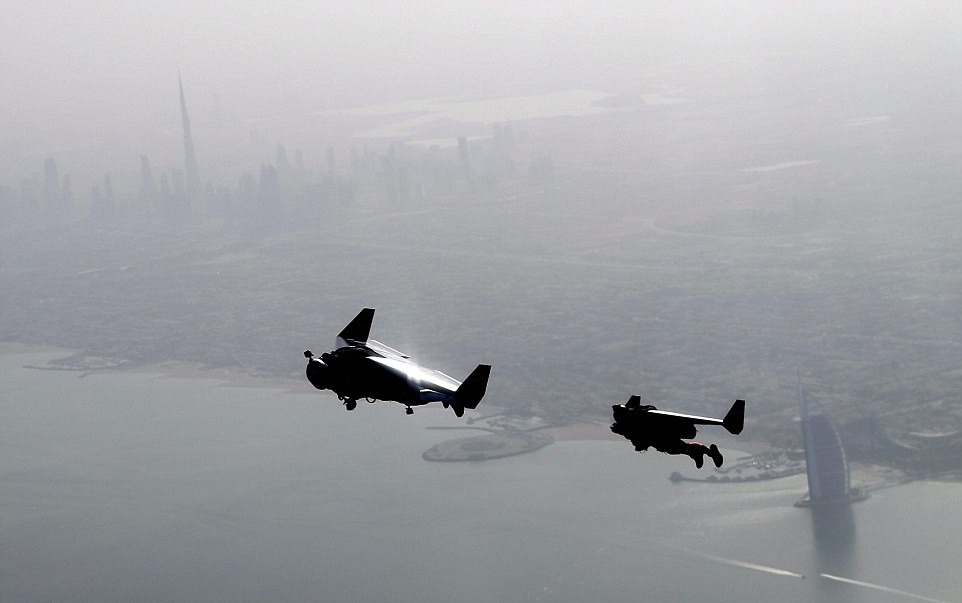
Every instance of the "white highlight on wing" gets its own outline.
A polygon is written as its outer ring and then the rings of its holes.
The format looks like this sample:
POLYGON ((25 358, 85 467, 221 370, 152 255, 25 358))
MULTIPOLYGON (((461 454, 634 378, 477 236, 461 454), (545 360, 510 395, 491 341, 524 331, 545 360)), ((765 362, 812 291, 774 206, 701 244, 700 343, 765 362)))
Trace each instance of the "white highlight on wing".
POLYGON ((722 419, 679 413, 671 411, 665 411, 655 409, 657 410, 646 411, 650 414, 664 416, 689 420, 695 423, 702 424, 715 424, 720 425, 724 422, 722 419))
POLYGON ((399 351, 376 340, 368 339, 367 342, 362 343, 361 345, 365 345, 369 348, 385 357, 400 359, 409 359, 410 356, 399 351))
POLYGON ((399 371, 417 380, 424 385, 432 385, 448 390, 452 393, 460 386, 460 382, 439 371, 423 368, 407 360, 391 358, 385 358, 370 356, 370 360, 399 371))

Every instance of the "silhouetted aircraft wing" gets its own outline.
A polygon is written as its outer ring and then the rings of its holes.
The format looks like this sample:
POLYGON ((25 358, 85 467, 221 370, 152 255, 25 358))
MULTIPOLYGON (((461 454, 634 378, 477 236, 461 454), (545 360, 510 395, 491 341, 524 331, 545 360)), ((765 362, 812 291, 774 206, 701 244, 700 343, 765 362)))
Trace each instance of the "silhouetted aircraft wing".
POLYGON ((648 414, 663 417, 668 420, 694 424, 721 425, 729 432, 736 435, 742 431, 744 424, 745 401, 740 399, 735 401, 723 420, 721 419, 692 415, 660 410, 649 410, 648 414))
POLYGON ((368 339, 364 345, 375 352, 387 358, 402 359, 409 359, 410 356, 399 351, 376 340, 368 339))
POLYGON ((439 391, 454 395, 461 383, 453 378, 439 371, 422 367, 408 360, 400 358, 378 357, 370 357, 370 360, 391 368, 420 381, 424 387, 435 388, 439 391))
POLYGON ((356 316, 338 335, 336 339, 336 349, 351 346, 363 346, 387 358, 408 359, 410 356, 380 342, 369 338, 375 310, 371 308, 364 308, 356 316))
POLYGON ((343 328, 336 338, 336 349, 354 345, 365 345, 368 339, 375 311, 373 308, 363 308, 348 325, 343 328))
POLYGON ((426 383, 436 388, 442 388, 456 392, 461 385, 461 382, 440 371, 420 367, 422 372, 422 383, 426 383))
POLYGON ((722 419, 692 415, 668 411, 658 410, 649 410, 647 414, 666 417, 695 424, 723 425, 722 419))

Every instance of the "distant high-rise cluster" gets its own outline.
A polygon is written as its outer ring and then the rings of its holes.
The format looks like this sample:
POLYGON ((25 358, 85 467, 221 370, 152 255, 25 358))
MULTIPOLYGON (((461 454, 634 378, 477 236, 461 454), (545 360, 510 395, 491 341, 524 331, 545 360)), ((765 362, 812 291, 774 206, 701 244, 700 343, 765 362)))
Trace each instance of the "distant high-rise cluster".
POLYGON ((185 174, 186 178, 185 187, 186 196, 188 201, 197 198, 201 190, 199 171, 195 154, 191 132, 190 121, 185 100, 182 81, 178 75, 184 144, 185 164, 185 174))
POLYGON ((48 218, 58 223, 69 219, 72 209, 72 203, 69 176, 64 176, 63 180, 59 178, 57 164, 53 158, 47 158, 44 164, 44 175, 43 202, 48 218))
POLYGON ((251 233, 296 226, 354 206, 369 208, 469 201, 478 194, 520 177, 543 179, 553 171, 542 158, 534 160, 527 172, 517 173, 513 156, 517 137, 510 122, 492 124, 490 137, 452 136, 449 144, 423 145, 391 140, 379 151, 366 145, 350 147, 349 161, 338 162, 338 150, 330 143, 312 166, 299 148, 290 155, 284 145, 278 143, 270 160, 237 175, 236 186, 203 182, 195 149, 183 80, 178 74, 178 92, 183 140, 183 165, 156 168, 147 152, 139 155, 139 171, 131 166, 134 177, 122 178, 124 170, 102 174, 89 184, 90 198, 75 207, 69 175, 61 175, 55 157, 44 159, 42 176, 22 179, 18 189, 0 185, 0 229, 17 225, 40 228, 86 219, 101 223, 127 221, 162 228, 179 228, 198 221, 218 221, 227 229, 251 233))

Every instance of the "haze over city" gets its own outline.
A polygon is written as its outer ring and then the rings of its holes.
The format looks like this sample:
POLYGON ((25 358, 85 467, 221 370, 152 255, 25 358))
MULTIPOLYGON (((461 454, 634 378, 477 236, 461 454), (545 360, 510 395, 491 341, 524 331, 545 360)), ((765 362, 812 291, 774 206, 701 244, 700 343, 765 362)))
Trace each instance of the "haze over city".
POLYGON ((218 3, 173 1, 142 6, 113 2, 7 2, 0 10, 0 398, 0 600, 466 600, 754 600, 849 601, 960 600, 958 499, 962 467, 962 76, 962 9, 957 3, 823 2, 218 3), (361 404, 349 413, 332 393, 315 391, 305 379, 303 350, 327 351, 346 322, 364 307, 378 308, 373 336, 461 380, 480 362, 493 366, 484 400, 461 420, 438 406, 421 407, 409 418, 396 403, 361 404), (641 455, 610 432, 611 408, 635 394, 661 408, 720 417, 737 397, 749 401, 741 435, 698 433, 726 450, 726 467, 701 469, 653 451, 641 455), (860 501, 826 523, 815 511, 791 506, 807 494, 799 400, 805 399, 837 427, 860 501), (922 570, 913 562, 933 549, 942 553, 922 570))
POLYGON ((283 2, 266 7, 259 3, 167 2, 137 7, 115 2, 12 3, 4 5, 3 33, 6 43, 0 66, 5 81, 0 98, 5 180, 21 177, 30 164, 10 161, 24 155, 61 154, 61 163, 86 157, 95 172, 122 170, 121 159, 147 152, 172 161, 180 154, 179 108, 169 100, 178 74, 183 76, 191 102, 199 154, 209 163, 239 150, 220 146, 214 135, 235 136, 234 144, 249 143, 248 131, 261 120, 273 120, 263 136, 292 145, 318 144, 309 122, 311 112, 428 98, 498 98, 581 88, 613 94, 651 94, 659 76, 678 91, 734 78, 741 91, 764 102, 766 95, 793 93, 819 102, 804 112, 818 114, 845 104, 872 114, 923 96, 934 106, 948 107, 960 92, 952 76, 959 68, 958 9, 952 2, 914 5, 869 2, 782 4, 772 2, 676 5, 671 3, 483 3, 407 2, 403 4, 283 2))

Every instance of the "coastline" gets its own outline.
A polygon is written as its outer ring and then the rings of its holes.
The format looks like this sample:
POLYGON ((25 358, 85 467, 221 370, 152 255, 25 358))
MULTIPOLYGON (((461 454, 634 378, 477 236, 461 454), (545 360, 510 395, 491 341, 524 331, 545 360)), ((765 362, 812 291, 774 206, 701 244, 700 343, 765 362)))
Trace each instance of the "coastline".
MULTIPOLYGON (((42 344, 26 344, 15 342, 0 341, 0 356, 39 353, 63 355, 50 361, 65 361, 45 366, 28 366, 35 370, 54 370, 75 371, 84 376, 91 374, 126 373, 148 374, 180 379, 207 379, 221 382, 224 386, 235 387, 277 389, 292 393, 310 393, 314 391, 310 386, 293 379, 272 378, 253 376, 238 369, 222 368, 208 368, 199 363, 171 360, 150 364, 129 364, 121 360, 106 363, 99 357, 78 350, 42 344)), ((561 441, 617 441, 622 439, 610 431, 607 423, 583 422, 523 429, 484 426, 483 419, 481 425, 466 425, 464 429, 479 429, 488 433, 480 435, 452 438, 438 443, 424 452, 422 458, 433 462, 484 461, 533 452, 553 443, 561 441)), ((734 450, 743 455, 755 456, 772 450, 771 446, 758 442, 740 441, 734 450)), ((500 408, 490 406, 487 411, 495 416, 500 416, 500 408)))
POLYGON ((311 387, 296 380, 277 377, 254 376, 239 369, 223 368, 209 368, 200 363, 171 360, 148 364, 136 364, 120 359, 111 359, 88 354, 81 350, 42 344, 27 344, 0 340, 0 356, 7 356, 38 353, 58 354, 63 356, 50 361, 46 366, 25 366, 34 370, 64 371, 76 372, 84 376, 89 374, 126 373, 161 375, 167 377, 182 379, 208 379, 223 382, 226 386, 237 387, 279 389, 295 393, 305 393, 313 391, 311 387))
POLYGON ((5 341, 0 340, 0 356, 4 356, 37 353, 66 353, 70 354, 77 353, 81 350, 76 350, 43 344, 34 344, 5 341))
MULTIPOLYGON (((171 360, 150 364, 135 364, 122 360, 104 358, 73 349, 41 344, 0 341, 0 356, 42 353, 63 356, 49 360, 47 366, 25 366, 35 370, 75 371, 83 377, 90 374, 125 373, 149 374, 179 379, 205 379, 218 381, 225 387, 262 388, 302 394, 315 392, 308 384, 292 378, 254 376, 235 368, 208 368, 199 363, 171 360)), ((484 427, 485 418, 477 418, 481 425, 468 424, 462 429, 475 429, 487 432, 481 435, 453 438, 434 445, 421 455, 424 460, 434 462, 477 462, 502 458, 537 451, 555 442, 568 441, 620 441, 620 437, 611 433, 607 423, 587 421, 560 425, 547 425, 529 428, 484 427)), ((952 476, 915 475, 898 467, 877 463, 869 464, 852 462, 852 478, 864 489, 874 489, 915 480, 925 480, 957 482, 952 476)), ((726 438, 723 434, 719 443, 735 461, 750 463, 785 451, 762 441, 726 438)), ((754 479, 721 479, 714 472, 708 477, 694 477, 682 476, 683 480, 716 483, 743 483, 754 479)), ((486 418, 502 416, 499 407, 488 407, 486 418)), ((777 479, 801 473, 794 471, 760 479, 777 479)))

